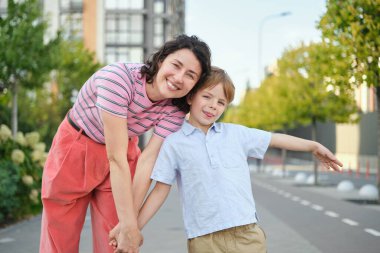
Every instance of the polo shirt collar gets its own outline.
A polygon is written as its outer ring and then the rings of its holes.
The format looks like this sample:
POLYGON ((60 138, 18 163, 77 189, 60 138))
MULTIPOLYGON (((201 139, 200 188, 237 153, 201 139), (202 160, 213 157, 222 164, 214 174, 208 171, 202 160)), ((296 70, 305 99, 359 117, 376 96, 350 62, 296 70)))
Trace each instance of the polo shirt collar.
MULTIPOLYGON (((187 136, 193 133, 197 128, 192 125, 186 120, 185 120, 182 126, 182 130, 185 135, 187 136)), ((210 128, 210 129, 214 129, 215 132, 221 132, 221 125, 219 123, 215 123, 215 121, 210 128)))

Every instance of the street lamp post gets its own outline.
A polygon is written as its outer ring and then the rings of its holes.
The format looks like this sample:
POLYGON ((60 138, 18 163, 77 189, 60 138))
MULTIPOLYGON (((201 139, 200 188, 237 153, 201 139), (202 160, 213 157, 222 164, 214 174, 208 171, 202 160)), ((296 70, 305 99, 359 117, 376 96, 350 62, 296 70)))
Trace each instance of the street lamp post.
POLYGON ((259 25, 258 42, 258 56, 257 54, 258 60, 258 74, 257 72, 258 78, 258 85, 260 85, 261 79, 261 75, 262 69, 261 65, 262 51, 262 32, 264 24, 269 20, 273 19, 287 16, 291 15, 291 12, 287 11, 288 12, 284 12, 267 16, 262 19, 259 25))

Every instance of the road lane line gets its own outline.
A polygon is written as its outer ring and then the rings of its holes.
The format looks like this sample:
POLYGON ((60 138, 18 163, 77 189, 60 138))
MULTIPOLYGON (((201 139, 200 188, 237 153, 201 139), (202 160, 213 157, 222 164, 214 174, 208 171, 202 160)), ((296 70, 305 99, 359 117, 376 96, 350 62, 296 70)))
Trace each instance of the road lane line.
POLYGON ((339 214, 336 213, 331 211, 326 211, 325 214, 330 217, 336 218, 339 217, 339 214))
POLYGON ((310 202, 306 200, 302 200, 300 203, 305 206, 309 206, 311 203, 310 202))
POLYGON ((353 226, 357 226, 358 224, 358 222, 345 218, 346 219, 342 219, 342 223, 343 222, 349 225, 353 226))
POLYGON ((318 211, 322 211, 324 208, 323 207, 319 205, 314 204, 310 207, 313 207, 311 208, 318 211))
POLYGON ((368 228, 364 229, 364 231, 374 236, 380 236, 380 232, 376 230, 368 228))
POLYGON ((7 243, 15 241, 15 239, 14 238, 6 237, 5 238, 1 238, 0 241, 0 243, 7 243))
POLYGON ((297 201, 296 202, 300 200, 300 198, 296 196, 294 196, 291 198, 293 201, 297 201))

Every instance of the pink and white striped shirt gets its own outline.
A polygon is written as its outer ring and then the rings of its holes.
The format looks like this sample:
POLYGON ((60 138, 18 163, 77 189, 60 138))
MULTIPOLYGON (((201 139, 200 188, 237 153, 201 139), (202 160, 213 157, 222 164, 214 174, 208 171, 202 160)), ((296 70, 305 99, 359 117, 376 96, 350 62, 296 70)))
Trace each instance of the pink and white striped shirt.
POLYGON ((145 77, 141 77, 140 71, 143 64, 136 64, 116 63, 108 65, 94 73, 86 82, 80 90, 76 101, 70 113, 71 118, 75 121, 78 126, 83 129, 88 136, 95 141, 101 143, 105 143, 103 123, 100 116, 100 110, 106 111, 116 116, 127 119, 128 133, 130 137, 139 136, 154 127, 154 134, 164 138, 170 134, 177 131, 181 126, 185 117, 185 113, 179 110, 177 106, 173 105, 171 99, 161 101, 153 103, 149 99, 146 93, 146 82, 145 77))

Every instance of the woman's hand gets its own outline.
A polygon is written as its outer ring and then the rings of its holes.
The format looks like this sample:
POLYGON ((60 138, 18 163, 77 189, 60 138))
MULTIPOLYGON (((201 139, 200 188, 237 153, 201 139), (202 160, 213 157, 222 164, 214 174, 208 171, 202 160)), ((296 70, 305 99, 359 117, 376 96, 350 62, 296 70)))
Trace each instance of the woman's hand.
POLYGON ((126 239, 127 246, 126 244, 127 249, 123 249, 123 245, 119 244, 117 240, 122 240, 120 233, 121 232, 120 225, 121 224, 117 224, 109 233, 109 245, 113 247, 115 253, 123 252, 138 252, 138 248, 143 244, 143 238, 139 230, 135 231, 129 231, 129 233, 127 233, 127 241, 126 239), (134 241, 140 241, 138 244, 134 241))
POLYGON ((313 150, 312 152, 314 156, 318 159, 323 167, 327 169, 331 169, 336 171, 340 171, 343 164, 325 147, 319 143, 315 143, 317 144, 313 150))
POLYGON ((142 245, 143 241, 143 237, 140 231, 137 227, 132 229, 128 228, 126 228, 122 229, 120 226, 120 231, 117 237, 117 247, 114 253, 138 253, 139 251, 139 247, 142 245))

